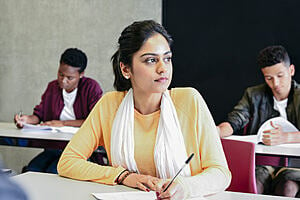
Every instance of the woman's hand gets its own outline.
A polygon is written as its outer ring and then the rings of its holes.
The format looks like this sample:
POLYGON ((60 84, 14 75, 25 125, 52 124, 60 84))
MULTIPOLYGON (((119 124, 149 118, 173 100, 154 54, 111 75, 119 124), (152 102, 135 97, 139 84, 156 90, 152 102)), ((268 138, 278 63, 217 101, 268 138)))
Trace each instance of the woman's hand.
POLYGON ((52 121, 47 121, 43 123, 40 124, 43 126, 49 126, 60 127, 64 126, 64 125, 63 121, 57 120, 50 120, 52 121))
POLYGON ((166 188, 170 181, 171 180, 162 180, 156 185, 156 189, 158 200, 180 200, 184 199, 184 189, 180 184, 175 181, 171 184, 169 188, 164 192, 163 192, 165 188, 166 188))
POLYGON ((134 188, 137 188, 141 190, 149 192, 151 190, 156 190, 157 186, 156 187, 157 183, 162 179, 148 175, 144 175, 133 173, 129 175, 128 175, 122 183, 127 186, 134 188))

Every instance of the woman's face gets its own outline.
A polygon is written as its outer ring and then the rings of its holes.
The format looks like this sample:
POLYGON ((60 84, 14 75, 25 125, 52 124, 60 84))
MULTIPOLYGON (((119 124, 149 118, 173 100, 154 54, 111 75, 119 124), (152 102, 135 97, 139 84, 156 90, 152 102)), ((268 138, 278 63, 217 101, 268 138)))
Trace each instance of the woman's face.
POLYGON ((140 49, 133 55, 132 62, 132 66, 129 70, 129 74, 131 81, 133 90, 138 92, 149 93, 161 93, 165 91, 169 87, 172 77, 172 53, 170 49, 169 45, 166 39, 160 34, 155 34, 147 40, 140 49))
POLYGON ((81 68, 76 68, 66 64, 62 63, 59 67, 57 77, 59 78, 57 78, 60 88, 65 89, 68 93, 73 91, 74 89, 78 87, 78 82, 79 84, 80 79, 83 75, 84 72, 80 73, 79 74, 79 69, 81 68))

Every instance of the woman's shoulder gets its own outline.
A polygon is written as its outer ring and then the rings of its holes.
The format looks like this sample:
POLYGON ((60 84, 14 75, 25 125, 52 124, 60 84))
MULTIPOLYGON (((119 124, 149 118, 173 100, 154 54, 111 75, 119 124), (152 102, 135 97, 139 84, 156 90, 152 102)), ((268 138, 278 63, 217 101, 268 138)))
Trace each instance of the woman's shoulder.
POLYGON ((126 94, 126 92, 124 91, 108 91, 110 92, 106 92, 101 98, 100 101, 103 106, 108 106, 108 105, 113 107, 117 106, 118 107, 121 103, 123 99, 126 94))
POLYGON ((192 100, 193 101, 200 98, 201 99, 202 97, 199 92, 195 88, 189 87, 183 87, 179 88, 172 88, 170 91, 171 98, 175 100, 190 101, 192 100))
POLYGON ((170 90, 170 95, 175 107, 180 110, 187 110, 194 109, 200 105, 204 103, 204 101, 200 93, 195 88, 187 87, 184 87, 180 88, 174 88, 170 90))

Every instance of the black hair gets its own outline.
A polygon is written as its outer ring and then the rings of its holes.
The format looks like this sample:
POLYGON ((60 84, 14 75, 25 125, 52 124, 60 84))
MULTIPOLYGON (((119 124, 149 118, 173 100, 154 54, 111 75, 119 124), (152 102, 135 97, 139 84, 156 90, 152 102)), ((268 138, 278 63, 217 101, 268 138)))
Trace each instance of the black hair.
POLYGON ((83 72, 85 69, 87 65, 87 58, 86 54, 82 51, 76 48, 69 48, 68 50, 67 48, 61 56, 60 60, 60 64, 64 63, 65 64, 69 65, 76 68, 80 68, 79 71, 79 73, 83 72))
POLYGON ((286 50, 283 46, 277 45, 275 46, 269 46, 263 49, 259 52, 257 60, 258 64, 259 67, 262 68, 268 67, 279 63, 283 63, 286 67, 289 67, 290 65, 290 59, 288 54, 286 50))
POLYGON ((173 41, 171 37, 167 32, 163 26, 156 22, 152 20, 146 20, 144 21, 139 21, 135 22, 128 26, 122 31, 121 35, 118 40, 119 45, 118 49, 111 58, 114 74, 115 75, 114 86, 117 91, 123 91, 128 90, 132 87, 130 80, 124 78, 121 71, 120 66, 120 62, 129 67, 130 69, 132 66, 132 57, 142 46, 150 37, 157 33, 162 35, 167 41, 170 47, 171 47, 173 41))

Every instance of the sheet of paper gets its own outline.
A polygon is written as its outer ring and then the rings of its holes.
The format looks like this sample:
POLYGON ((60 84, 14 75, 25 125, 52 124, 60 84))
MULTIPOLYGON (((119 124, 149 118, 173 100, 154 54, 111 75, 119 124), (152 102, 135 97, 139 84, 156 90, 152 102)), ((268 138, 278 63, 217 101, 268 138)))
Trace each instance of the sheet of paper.
POLYGON ((142 200, 153 200, 157 199, 156 194, 154 191, 146 192, 140 191, 134 192, 136 191, 131 192, 131 191, 129 192, 122 192, 104 193, 92 193, 92 194, 96 199, 101 200, 142 200))
POLYGON ((80 129, 77 127, 73 127, 69 126, 59 127, 47 126, 35 125, 23 123, 24 127, 23 125, 22 131, 27 132, 36 132, 40 131, 55 132, 59 132, 70 133, 74 134, 80 129))
POLYGON ((35 125, 24 123, 23 126, 22 131, 53 131, 53 129, 51 127, 47 126, 35 125))
POLYGON ((271 125, 271 121, 275 126, 278 125, 282 126, 283 132, 295 132, 299 130, 292 124, 292 123, 285 119, 281 117, 274 117, 276 118, 272 118, 263 123, 261 127, 259 128, 257 136, 258 138, 258 142, 262 142, 262 139, 263 131, 268 130, 274 129, 271 125))

